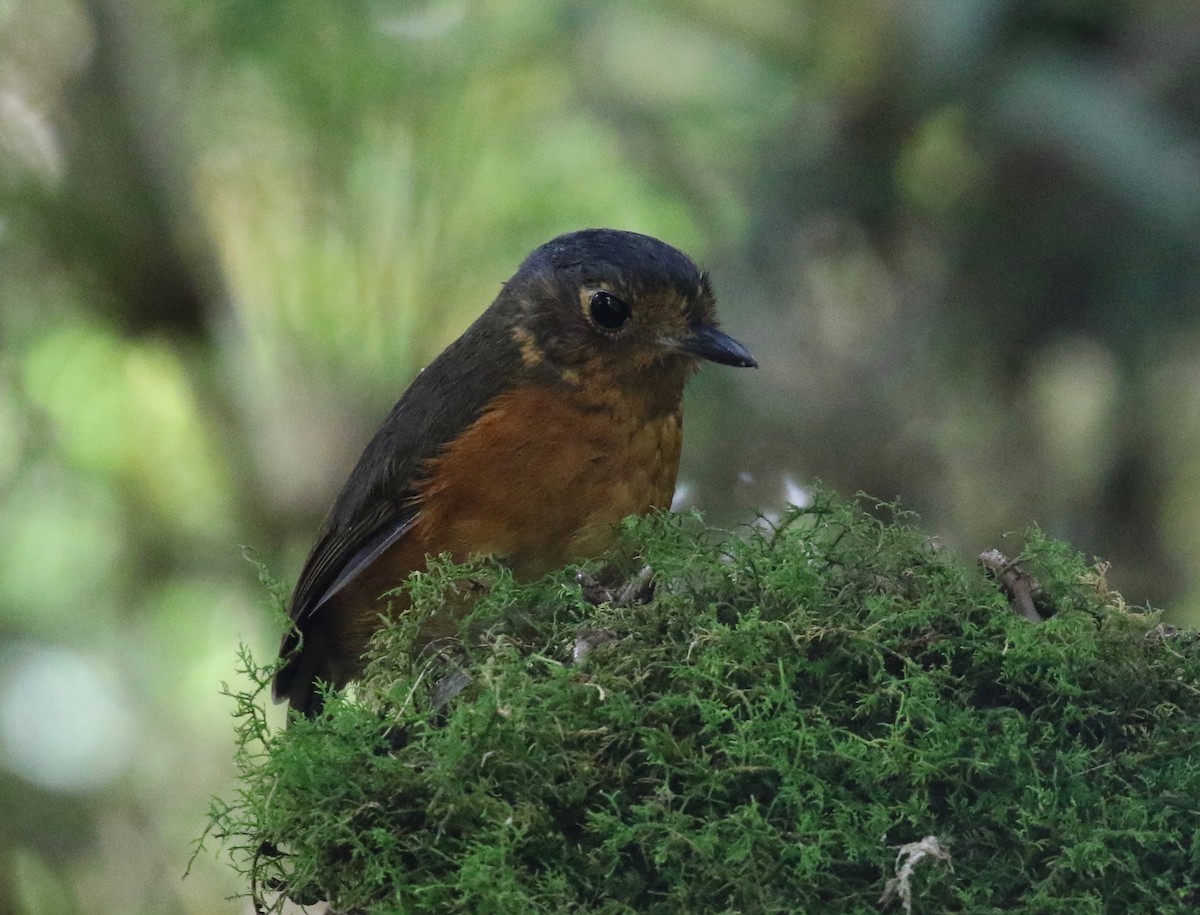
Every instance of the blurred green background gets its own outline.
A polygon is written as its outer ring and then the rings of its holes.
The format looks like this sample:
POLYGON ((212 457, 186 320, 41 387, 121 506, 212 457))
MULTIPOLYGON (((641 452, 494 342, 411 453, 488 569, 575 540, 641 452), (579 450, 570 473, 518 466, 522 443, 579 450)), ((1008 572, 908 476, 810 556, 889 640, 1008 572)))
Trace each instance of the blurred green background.
POLYGON ((532 247, 563 231, 600 224, 656 234, 689 252, 712 271, 726 325, 761 361, 757 373, 707 368, 691 385, 682 480, 687 500, 718 522, 746 521, 818 477, 839 490, 902 498, 944 542, 970 556, 1033 522, 1116 564, 1109 578, 1133 601, 1160 604, 1181 624, 1200 619, 1200 11, 1194 0, 813 0, 614 2, 171 0, 0 0, 0 912, 247 912, 232 874, 210 853, 180 879, 212 795, 230 790, 232 733, 220 682, 233 680, 239 639, 268 658, 278 635, 245 547, 290 581, 325 509, 366 439, 417 369, 467 326, 532 247))

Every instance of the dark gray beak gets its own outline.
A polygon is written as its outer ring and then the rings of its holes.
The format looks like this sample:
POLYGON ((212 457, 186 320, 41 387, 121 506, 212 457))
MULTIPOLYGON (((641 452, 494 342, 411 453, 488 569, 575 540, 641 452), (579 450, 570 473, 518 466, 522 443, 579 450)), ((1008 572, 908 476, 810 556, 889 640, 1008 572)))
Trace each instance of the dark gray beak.
POLYGON ((757 362, 743 344, 709 324, 699 324, 691 327, 687 335, 675 341, 675 348, 679 351, 705 360, 736 367, 757 367, 757 362))

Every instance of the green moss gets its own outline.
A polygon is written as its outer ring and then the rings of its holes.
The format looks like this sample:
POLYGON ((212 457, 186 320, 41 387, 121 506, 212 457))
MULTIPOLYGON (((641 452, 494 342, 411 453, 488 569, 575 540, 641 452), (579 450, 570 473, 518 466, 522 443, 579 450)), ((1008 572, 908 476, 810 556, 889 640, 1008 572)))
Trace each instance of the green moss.
POLYGON ((499 567, 441 565, 413 582, 417 614, 437 613, 451 591, 478 595, 460 653, 409 661, 413 620, 381 633, 378 656, 354 696, 331 699, 324 717, 270 733, 262 705, 268 672, 245 660, 259 688, 238 697, 240 791, 215 811, 214 827, 259 895, 283 888, 300 900, 331 899, 339 912, 873 912, 896 863, 896 847, 934 834, 949 851, 952 866, 929 861, 916 867, 911 889, 917 912, 1170 912, 1200 905, 1200 689, 1200 649, 1193 638, 1161 628, 1155 614, 1131 612, 1077 554, 1033 531, 1021 559, 1058 613, 1040 626, 1019 618, 983 573, 932 547, 904 516, 820 496, 813 507, 793 510, 777 526, 729 534, 705 530, 696 518, 669 516, 628 523, 621 567, 655 569, 658 591, 645 606, 590 605, 569 572, 520 588, 499 567), (442 710, 433 708, 433 685, 460 664, 472 683, 442 710), (570 663, 577 633, 600 626, 620 637, 592 649, 582 667, 570 663))

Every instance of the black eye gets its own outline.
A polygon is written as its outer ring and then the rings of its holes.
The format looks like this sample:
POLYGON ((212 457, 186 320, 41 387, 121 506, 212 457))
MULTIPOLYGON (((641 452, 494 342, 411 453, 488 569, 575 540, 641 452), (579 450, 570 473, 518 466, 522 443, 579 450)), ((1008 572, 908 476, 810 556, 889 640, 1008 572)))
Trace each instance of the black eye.
POLYGON ((601 328, 612 331, 618 330, 629 322, 631 315, 631 307, 623 300, 606 291, 602 290, 592 294, 589 304, 590 317, 601 328))

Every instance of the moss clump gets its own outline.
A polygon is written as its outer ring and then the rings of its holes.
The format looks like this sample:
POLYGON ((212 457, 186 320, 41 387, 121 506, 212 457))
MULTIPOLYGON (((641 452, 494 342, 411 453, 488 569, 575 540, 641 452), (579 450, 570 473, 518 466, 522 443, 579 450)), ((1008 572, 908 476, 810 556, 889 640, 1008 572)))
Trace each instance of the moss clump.
POLYGON ((413 582, 417 613, 436 613, 450 590, 480 593, 454 657, 408 660, 412 623, 384 631, 377 659, 354 696, 331 699, 322 718, 273 733, 265 727, 262 686, 270 672, 250 666, 260 688, 238 697, 240 792, 215 812, 215 827, 262 899, 330 900, 338 912, 876 912, 900 845, 935 835, 952 860, 917 865, 909 887, 916 912, 1171 912, 1200 906, 1200 646, 1160 625, 1154 614, 1132 613, 1079 556, 1033 532, 1022 565, 1038 577, 1055 616, 1036 626, 1014 614, 992 581, 932 547, 901 515, 881 521, 858 506, 823 497, 774 526, 736 536, 705 531, 695 518, 663 517, 628 524, 625 553, 631 574, 644 563, 656 571, 657 593, 648 604, 593 606, 567 572, 520 588, 500 568, 439 566, 413 582), (442 709, 433 707, 434 684, 461 664, 472 682, 442 709), (572 665, 572 647, 580 630, 600 626, 619 636, 572 665))

